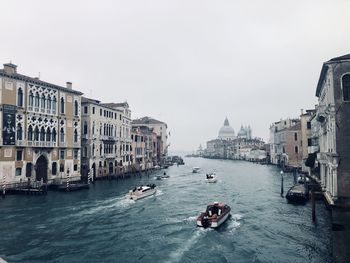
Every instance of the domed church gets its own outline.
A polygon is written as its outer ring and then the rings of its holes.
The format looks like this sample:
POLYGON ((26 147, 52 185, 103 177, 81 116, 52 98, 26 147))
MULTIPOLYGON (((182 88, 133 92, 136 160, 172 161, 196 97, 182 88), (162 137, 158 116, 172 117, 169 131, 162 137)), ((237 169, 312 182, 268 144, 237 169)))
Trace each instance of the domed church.
POLYGON ((228 120, 226 116, 224 123, 224 125, 220 128, 219 132, 218 139, 225 140, 234 140, 236 138, 234 130, 230 125, 228 120))

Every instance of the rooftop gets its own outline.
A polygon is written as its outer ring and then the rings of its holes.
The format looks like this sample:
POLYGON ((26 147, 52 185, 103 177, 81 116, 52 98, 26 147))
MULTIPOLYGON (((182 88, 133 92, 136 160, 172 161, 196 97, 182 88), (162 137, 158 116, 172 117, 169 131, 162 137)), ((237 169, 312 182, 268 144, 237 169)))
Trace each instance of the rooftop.
POLYGON ((136 124, 165 124, 165 125, 167 124, 163 122, 152 118, 146 116, 141 118, 133 120, 132 121, 133 126, 134 124, 138 125, 136 124))

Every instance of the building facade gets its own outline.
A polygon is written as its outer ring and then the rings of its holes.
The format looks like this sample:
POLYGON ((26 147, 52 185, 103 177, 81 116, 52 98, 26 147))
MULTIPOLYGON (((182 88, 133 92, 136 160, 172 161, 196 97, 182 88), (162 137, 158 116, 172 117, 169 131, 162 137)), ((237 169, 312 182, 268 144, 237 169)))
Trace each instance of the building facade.
POLYGON ((60 182, 68 177, 72 180, 80 180, 80 145, 81 109, 81 92, 72 89, 72 83, 68 82, 66 88, 17 73, 17 66, 9 62, 0 72, 0 101, 2 112, 0 119, 2 130, 0 134, 0 170, 7 183, 40 181, 49 183, 60 182))
POLYGON ((81 156, 82 164, 82 176, 87 177, 87 174, 90 170, 92 178, 103 177, 109 175, 117 175, 123 171, 123 166, 121 160, 121 152, 120 145, 121 141, 120 137, 120 133, 122 126, 122 111, 108 107, 96 100, 82 97, 82 112, 81 116, 82 120, 81 132, 82 142, 82 152, 81 156))
POLYGON ((333 203, 344 198, 350 198, 350 117, 350 55, 346 55, 340 57, 334 58, 324 63, 322 67, 316 91, 316 95, 318 99, 318 106, 315 118, 318 122, 319 127, 318 132, 319 152, 317 155, 317 160, 320 165, 320 171, 321 183, 325 193, 325 196, 329 203, 333 203))

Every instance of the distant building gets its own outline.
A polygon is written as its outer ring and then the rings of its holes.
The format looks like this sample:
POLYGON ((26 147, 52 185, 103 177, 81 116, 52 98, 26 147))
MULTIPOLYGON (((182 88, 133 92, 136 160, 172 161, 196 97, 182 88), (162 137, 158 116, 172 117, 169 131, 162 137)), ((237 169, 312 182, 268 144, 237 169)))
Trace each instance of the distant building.
POLYGON ((340 202, 346 198, 350 198, 350 127, 350 54, 343 56, 334 58, 328 61, 323 64, 317 86, 316 93, 319 103, 315 117, 318 122, 318 141, 320 148, 316 158, 320 165, 320 171, 321 183, 325 192, 325 197, 329 203, 340 202))
POLYGON ((197 151, 196 155, 201 156, 204 154, 204 151, 201 144, 200 145, 197 151))
POLYGON ((66 88, 34 78, 19 74, 15 64, 4 64, 4 68, 0 70, 0 105, 2 113, 0 119, 0 124, 2 128, 0 135, 0 173, 7 183, 41 181, 49 183, 65 180, 69 176, 71 180, 80 180, 80 137, 81 115, 81 92, 72 89, 72 83, 68 82, 66 88))
POLYGON ((236 138, 234 130, 230 125, 228 120, 226 116, 224 123, 224 124, 220 129, 218 135, 218 139, 223 140, 232 140, 236 138))
POLYGON ((167 142, 168 136, 167 128, 167 124, 161 121, 154 119, 150 117, 144 117, 142 118, 133 120, 132 123, 132 127, 136 128, 142 126, 148 127, 148 128, 152 129, 153 132, 157 134, 158 159, 159 157, 158 163, 161 164, 164 162, 166 157, 168 153, 168 149, 169 145, 167 142))
POLYGON ((311 120, 315 113, 315 110, 306 110, 304 113, 302 109, 301 111, 300 119, 301 123, 301 131, 300 129, 301 136, 301 141, 302 159, 301 168, 302 166, 302 171, 305 172, 310 173, 310 168, 306 164, 307 159, 309 158, 309 154, 313 153, 309 151, 311 146, 312 146, 312 135, 311 124, 311 120))

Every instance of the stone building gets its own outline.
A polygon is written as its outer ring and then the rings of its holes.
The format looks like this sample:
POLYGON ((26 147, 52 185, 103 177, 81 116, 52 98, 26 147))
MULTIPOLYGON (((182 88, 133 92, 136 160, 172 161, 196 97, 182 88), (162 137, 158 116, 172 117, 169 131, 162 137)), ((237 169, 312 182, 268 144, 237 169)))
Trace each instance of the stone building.
POLYGON ((319 125, 318 134, 318 140, 320 148, 317 156, 317 160, 320 165, 320 171, 321 183, 325 192, 325 197, 329 203, 341 202, 341 200, 350 198, 350 104, 350 54, 334 58, 324 63, 322 67, 316 90, 316 95, 318 98, 318 106, 316 114, 316 119, 319 125))
POLYGON ((143 118, 136 119, 132 121, 132 126, 133 128, 137 128, 142 126, 150 128, 156 135, 157 133, 157 153, 158 159, 157 163, 159 164, 163 164, 168 153, 168 147, 170 146, 167 142, 168 137, 167 128, 167 124, 161 121, 154 119, 150 117, 141 117, 143 118))
POLYGON ((121 110, 112 108, 105 105, 94 99, 83 98, 82 99, 82 112, 81 116, 82 120, 81 134, 82 140, 82 152, 81 156, 82 164, 82 176, 87 177, 88 170, 92 172, 91 176, 95 178, 110 175, 115 175, 121 173, 123 170, 123 165, 121 155, 120 142, 121 144, 120 136, 123 112, 121 110))
POLYGON ((301 111, 300 120, 301 124, 301 128, 300 132, 301 138, 302 161, 301 165, 303 173, 304 172, 310 173, 310 167, 306 166, 306 162, 309 157, 309 154, 311 154, 311 152, 309 152, 309 147, 313 146, 312 145, 312 139, 311 120, 314 115, 315 111, 316 110, 306 110, 305 113, 302 109, 301 111))
POLYGON ((0 72, 0 104, 2 112, 0 116, 0 124, 2 128, 0 135, 0 170, 7 183, 41 181, 50 183, 67 179, 67 174, 73 180, 80 180, 80 138, 81 116, 81 92, 72 89, 72 83, 68 82, 66 88, 18 73, 16 64, 8 63, 0 72))
POLYGON ((121 123, 121 127, 119 131, 119 135, 120 141, 119 145, 120 149, 120 163, 119 165, 123 167, 123 172, 127 172, 131 171, 132 166, 133 162, 132 158, 131 135, 131 111, 127 102, 122 102, 124 103, 104 103, 103 105, 110 108, 121 111, 120 119, 121 123))

